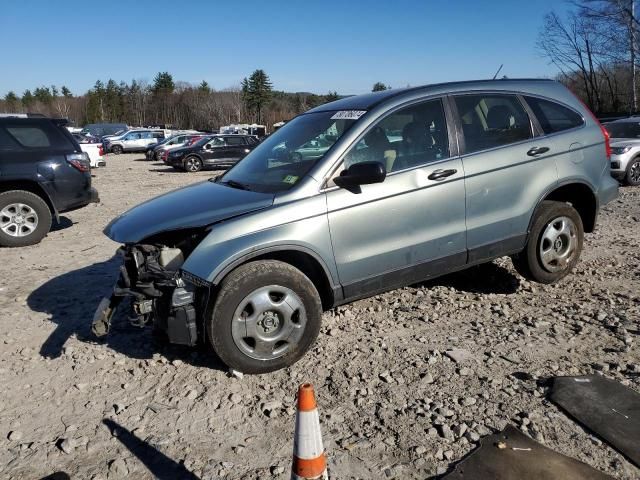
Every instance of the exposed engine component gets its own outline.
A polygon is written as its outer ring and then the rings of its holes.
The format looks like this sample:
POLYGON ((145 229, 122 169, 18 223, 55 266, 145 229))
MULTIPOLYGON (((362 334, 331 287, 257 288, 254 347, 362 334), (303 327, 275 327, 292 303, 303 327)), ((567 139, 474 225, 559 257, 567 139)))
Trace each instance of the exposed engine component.
POLYGON ((132 296, 130 321, 133 325, 142 327, 152 321, 156 327, 166 332, 171 343, 187 345, 195 345, 198 339, 195 300, 195 286, 181 278, 179 269, 184 262, 184 254, 180 248, 158 245, 139 244, 123 246, 119 251, 125 260, 120 268, 120 276, 113 291, 112 297, 103 301, 94 318, 93 331, 104 336, 108 331, 114 310, 123 297, 132 296))

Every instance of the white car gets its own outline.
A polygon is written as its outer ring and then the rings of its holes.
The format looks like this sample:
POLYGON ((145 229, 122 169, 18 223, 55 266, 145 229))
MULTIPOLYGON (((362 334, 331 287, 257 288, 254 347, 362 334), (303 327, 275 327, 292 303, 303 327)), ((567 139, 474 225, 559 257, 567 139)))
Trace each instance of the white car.
POLYGON ((89 157, 91 167, 96 168, 102 166, 106 166, 106 162, 103 156, 103 151, 102 144, 96 143, 81 143, 80 146, 82 151, 87 153, 89 157))
POLYGON ((631 117, 604 124, 611 138, 611 146, 612 154, 610 159, 612 176, 628 185, 635 186, 640 185, 640 118, 636 117, 631 117))
POLYGON ((102 143, 97 142, 89 137, 77 133, 72 134, 79 144, 82 151, 86 153, 89 157, 91 167, 96 168, 100 166, 106 166, 106 161, 103 156, 104 152, 102 143))

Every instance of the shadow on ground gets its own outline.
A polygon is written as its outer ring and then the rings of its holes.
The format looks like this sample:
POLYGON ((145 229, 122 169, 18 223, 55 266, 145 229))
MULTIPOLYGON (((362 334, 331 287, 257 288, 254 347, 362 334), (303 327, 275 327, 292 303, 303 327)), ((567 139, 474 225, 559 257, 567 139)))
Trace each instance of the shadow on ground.
POLYGON ((423 286, 427 288, 438 286, 445 286, 454 288, 454 289, 471 293, 488 294, 512 294, 516 293, 520 284, 520 277, 494 262, 489 262, 458 272, 446 275, 426 282, 418 283, 417 286, 423 286))
MULTIPOLYGON (((116 280, 121 259, 114 256, 109 260, 72 271, 50 280, 31 293, 27 299, 28 306, 35 311, 46 313, 57 326, 41 347, 40 354, 47 358, 58 358, 62 353, 64 345, 70 337, 75 336, 82 341, 90 343, 98 342, 91 332, 90 328, 94 313, 102 297, 109 296, 116 280)), ((132 358, 141 359, 151 358, 154 353, 162 353, 168 360, 179 359, 193 365, 222 370, 226 370, 220 360, 205 346, 191 348, 172 345, 152 333, 152 327, 141 328, 132 326, 128 320, 126 312, 128 304, 124 301, 113 318, 111 331, 106 339, 99 342, 104 344, 104 348, 110 348, 132 358)))
POLYGON ((103 423, 113 432, 117 430, 117 439, 134 455, 141 461, 157 480, 200 480, 197 476, 187 470, 184 465, 175 461, 144 441, 128 430, 117 423, 109 419, 103 419, 103 423))
POLYGON ((65 216, 60 216, 58 221, 56 223, 55 219, 52 223, 51 229, 50 230, 51 232, 56 231, 63 230, 73 226, 73 224, 72 220, 65 216))

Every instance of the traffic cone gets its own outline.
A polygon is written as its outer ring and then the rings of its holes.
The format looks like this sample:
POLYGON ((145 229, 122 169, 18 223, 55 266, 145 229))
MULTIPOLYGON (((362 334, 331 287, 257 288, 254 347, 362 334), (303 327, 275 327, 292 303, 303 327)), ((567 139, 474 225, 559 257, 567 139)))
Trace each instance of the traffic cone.
POLYGON ((326 455, 324 451, 317 408, 313 386, 308 383, 300 385, 298 392, 296 420, 294 443, 292 472, 291 479, 295 480, 328 479, 326 455))

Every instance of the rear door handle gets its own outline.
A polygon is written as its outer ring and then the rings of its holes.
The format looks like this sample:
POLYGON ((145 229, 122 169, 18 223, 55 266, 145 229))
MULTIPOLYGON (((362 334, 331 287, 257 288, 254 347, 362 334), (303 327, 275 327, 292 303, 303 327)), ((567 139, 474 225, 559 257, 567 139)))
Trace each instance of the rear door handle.
POLYGON ((444 170, 442 169, 438 169, 434 171, 428 176, 428 179, 433 180, 440 180, 450 176, 458 172, 457 171, 456 169, 448 169, 444 170))
POLYGON ((535 156, 540 155, 549 151, 549 147, 532 147, 527 153, 528 156, 535 156))

